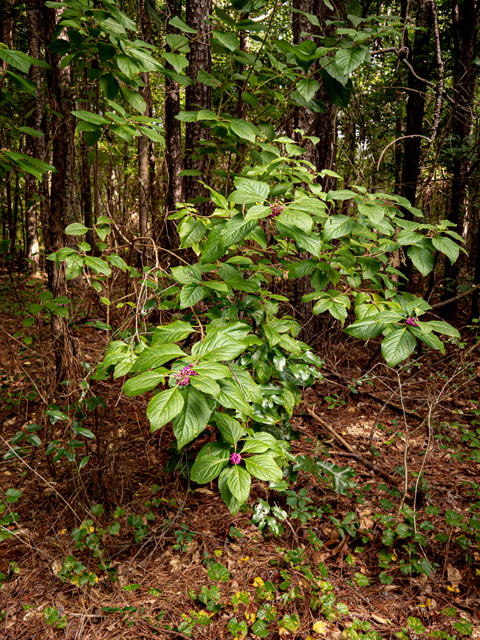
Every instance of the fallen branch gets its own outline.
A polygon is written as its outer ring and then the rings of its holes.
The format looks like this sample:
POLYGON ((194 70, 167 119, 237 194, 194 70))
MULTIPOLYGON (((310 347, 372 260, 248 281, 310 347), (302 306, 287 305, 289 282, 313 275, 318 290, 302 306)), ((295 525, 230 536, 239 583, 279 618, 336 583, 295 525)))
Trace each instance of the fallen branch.
POLYGON ((391 476, 375 465, 367 461, 358 453, 325 421, 317 415, 314 411, 307 407, 307 411, 312 417, 329 431, 337 441, 349 451, 349 457, 351 457, 362 464, 366 467, 392 484, 397 485, 397 481, 391 476))

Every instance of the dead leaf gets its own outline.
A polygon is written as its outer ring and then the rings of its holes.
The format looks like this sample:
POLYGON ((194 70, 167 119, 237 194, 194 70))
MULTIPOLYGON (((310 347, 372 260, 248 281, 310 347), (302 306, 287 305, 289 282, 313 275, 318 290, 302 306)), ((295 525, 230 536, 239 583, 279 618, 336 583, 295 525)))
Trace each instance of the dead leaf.
POLYGON ((61 561, 59 559, 55 559, 51 566, 52 570, 52 571, 56 576, 59 575, 63 565, 61 561))
POLYGON ((383 618, 382 617, 375 614, 372 614, 372 619, 380 624, 386 625, 388 623, 387 619, 383 618))
POLYGON ((201 493, 207 495, 213 495, 213 492, 210 490, 206 488, 200 488, 195 490, 195 492, 201 493))
POLYGON ((448 579, 452 584, 452 585, 457 587, 461 582, 462 580, 462 576, 459 570, 451 565, 449 564, 447 567, 447 575, 448 579))

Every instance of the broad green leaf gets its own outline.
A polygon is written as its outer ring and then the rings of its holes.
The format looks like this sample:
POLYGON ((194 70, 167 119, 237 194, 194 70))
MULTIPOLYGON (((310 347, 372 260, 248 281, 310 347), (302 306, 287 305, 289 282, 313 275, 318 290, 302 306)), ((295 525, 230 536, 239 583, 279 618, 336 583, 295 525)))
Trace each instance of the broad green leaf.
POLYGON ((383 339, 381 346, 382 353, 389 366, 395 366, 410 356, 414 351, 416 344, 415 337, 405 327, 394 331, 393 331, 383 339))
POLYGON ((222 471, 219 478, 218 483, 219 490, 221 496, 233 516, 237 512, 242 504, 235 498, 231 492, 228 486, 228 478, 231 472, 233 467, 229 466, 222 471))
POLYGON ((254 453, 259 454, 264 453, 270 448, 268 444, 259 440, 253 439, 248 439, 244 444, 243 448, 240 452, 241 454, 248 453, 254 453))
POLYGON ((221 391, 217 398, 217 399, 223 407, 235 409, 244 414, 251 416, 252 414, 252 408, 245 400, 241 393, 231 380, 218 380, 221 391))
POLYGON ((281 468, 277 465, 275 461, 271 456, 264 454, 250 457, 245 459, 245 464, 248 472, 252 475, 260 480, 278 482, 282 480, 283 474, 281 468))
POLYGON ((268 196, 270 189, 268 184, 260 181, 244 178, 235 178, 235 184, 236 190, 230 195, 228 199, 230 202, 234 202, 238 204, 262 203, 268 196))
POLYGON ((366 48, 353 48, 342 48, 338 49, 335 55, 335 61, 338 67, 344 74, 348 75, 360 65, 364 60, 368 51, 366 48))
POLYGON ((430 348, 441 351, 444 355, 445 352, 444 345, 438 337, 432 333, 424 333, 418 329, 414 327, 410 327, 409 330, 414 335, 430 348))
POLYGON ((242 467, 238 465, 234 465, 227 479, 228 486, 233 496, 241 503, 245 503, 250 494, 251 486, 251 475, 242 467))
POLYGON ((459 247, 454 241, 449 238, 444 237, 440 236, 435 236, 431 239, 433 244, 437 250, 445 254, 450 260, 453 264, 457 260, 459 253, 459 247))
POLYGON ((124 99, 128 101, 132 107, 142 115, 146 112, 146 103, 140 93, 132 90, 125 86, 121 86, 121 91, 124 99))
MULTIPOLYGON (((196 376, 191 376, 190 382, 194 387, 206 394, 215 397, 219 396, 220 390, 218 385, 213 378, 208 376, 203 373, 200 373, 196 376)), ((195 367, 195 371, 197 371, 197 367, 195 367)))
POLYGON ((246 433, 239 422, 227 414, 219 412, 215 412, 214 415, 217 427, 223 436, 230 444, 235 445, 246 433))
POLYGON ((163 56, 166 61, 173 66, 176 72, 180 74, 188 65, 189 63, 185 55, 177 53, 163 52, 163 56))
POLYGON ((257 220, 244 220, 242 215, 238 215, 228 221, 221 234, 221 244, 225 249, 242 240, 257 226, 257 220))
POLYGON ((221 472, 228 462, 228 460, 223 459, 212 456, 206 456, 202 457, 197 457, 190 472, 190 479, 200 484, 204 484, 209 482, 216 478, 221 472))
POLYGON ((182 20, 177 16, 174 16, 173 18, 169 20, 169 24, 175 27, 181 31, 194 34, 198 33, 198 31, 197 30, 190 27, 182 20))
POLYGON ((245 217, 245 221, 255 220, 264 218, 271 213, 271 208, 267 206, 259 205, 255 205, 248 210, 245 217))
POLYGON ((42 60, 36 59, 20 51, 16 51, 7 49, 0 49, 0 59, 24 73, 29 73, 30 65, 32 64, 43 67, 47 69, 51 69, 50 65, 42 60))
POLYGON ((33 137, 42 137, 45 135, 44 132, 31 128, 31 127, 24 126, 22 127, 18 127, 18 131, 24 133, 33 137))
POLYGON ((382 206, 373 204, 369 205, 365 205, 359 204, 358 209, 361 214, 366 216, 372 224, 379 224, 383 219, 385 215, 385 210, 382 206))
POLYGON ((213 361, 210 362, 203 359, 200 363, 195 366, 195 370, 199 373, 203 373, 215 380, 227 378, 231 378, 232 375, 228 367, 217 362, 213 361))
POLYGON ((192 349, 192 354, 203 360, 211 360, 216 361, 231 360, 239 356, 245 350, 246 346, 241 342, 232 338, 228 334, 222 333, 217 333, 206 337, 203 342, 196 343, 192 349))
POLYGON ((140 72, 142 68, 136 60, 132 57, 124 54, 116 55, 116 60, 119 68, 121 72, 125 74, 129 78, 133 78, 134 75, 140 72))
POLYGON ((340 238, 349 234, 356 227, 356 223, 354 219, 343 215, 336 215, 330 217, 325 225, 323 234, 325 242, 328 242, 333 239, 340 238))
POLYGON ((77 235, 83 235, 87 233, 89 229, 84 225, 79 223, 72 223, 65 229, 65 233, 68 235, 76 236, 77 235))
POLYGON ((403 229, 399 233, 396 242, 401 245, 412 245, 417 244, 423 241, 424 239, 422 235, 415 232, 409 229, 403 229))
POLYGON ((314 98, 316 93, 320 87, 320 84, 316 80, 312 79, 302 79, 297 83, 296 88, 297 90, 305 99, 308 103, 312 98, 314 98))
POLYGON ((201 220, 189 220, 182 223, 179 227, 179 235, 181 239, 181 243, 180 248, 186 248, 191 247, 196 244, 201 240, 205 233, 206 228, 204 224, 201 220))
POLYGON ((101 274, 109 276, 111 275, 111 270, 107 262, 99 258, 94 257, 90 256, 85 256, 84 258, 86 266, 90 268, 93 272, 97 274, 101 274))
POLYGON ((243 396, 245 397, 247 401, 261 404, 263 400, 261 389, 254 381, 248 371, 239 365, 230 364, 229 368, 233 377, 233 381, 239 386, 243 396))
POLYGON ((152 433, 157 430, 169 422, 182 411, 184 400, 178 388, 178 386, 161 392, 153 397, 150 401, 147 410, 147 416, 149 419, 152 433))
POLYGON ((191 333, 195 331, 191 324, 189 323, 178 320, 168 325, 159 326, 155 329, 151 344, 152 347, 163 345, 169 343, 174 343, 183 340, 188 337, 191 333))
POLYGON ((212 33, 225 48, 232 52, 239 48, 240 44, 238 38, 234 34, 212 30, 212 33))
POLYGON ((204 430, 208 423, 211 413, 206 399, 203 393, 199 391, 193 386, 190 383, 187 388, 182 392, 184 399, 184 404, 180 413, 172 420, 174 433, 177 440, 177 444, 179 449, 192 440, 204 430))
POLYGON ((248 293, 252 293, 260 290, 260 286, 256 282, 252 280, 247 280, 243 278, 239 277, 229 279, 225 281, 232 289, 248 293))
POLYGON ((161 367, 152 371, 147 371, 133 378, 130 378, 125 384, 123 388, 123 393, 131 398, 142 394, 156 387, 160 382, 164 380, 165 376, 169 374, 169 370, 165 368, 161 367))
POLYGON ((111 121, 97 114, 88 111, 79 110, 75 111, 71 111, 72 115, 73 115, 81 120, 97 125, 108 125, 111 121))
POLYGON ((424 276, 428 275, 432 270, 434 266, 434 259, 431 251, 424 247, 416 245, 408 247, 407 253, 414 265, 420 272, 424 276))
POLYGON ((181 357, 186 355, 184 351, 174 344, 165 344, 161 346, 146 347, 141 353, 135 362, 131 370, 131 373, 140 373, 153 368, 157 368, 169 361, 175 358, 181 357))
POLYGON ((432 330, 447 336, 459 338, 460 334, 458 330, 447 323, 442 321, 435 320, 431 320, 426 324, 433 329, 432 330))
POLYGON ((209 73, 203 70, 200 70, 197 75, 197 82, 199 82, 215 89, 221 86, 222 82, 209 73))
POLYGON ((99 78, 99 84, 108 100, 115 100, 120 88, 118 81, 115 76, 111 73, 107 73, 99 78))
POLYGON ((207 295, 207 290, 203 286, 195 284, 188 284, 183 287, 180 293, 180 309, 184 309, 195 305, 207 295))
POLYGON ((219 563, 215 563, 207 569, 207 574, 210 579, 219 582, 227 582, 230 578, 230 573, 227 568, 219 563))

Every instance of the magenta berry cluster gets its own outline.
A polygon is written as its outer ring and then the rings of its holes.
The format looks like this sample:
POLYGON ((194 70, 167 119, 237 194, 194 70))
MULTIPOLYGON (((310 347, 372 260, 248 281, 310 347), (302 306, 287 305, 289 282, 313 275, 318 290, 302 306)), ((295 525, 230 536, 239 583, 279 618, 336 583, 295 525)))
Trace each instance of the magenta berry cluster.
POLYGON ((232 453, 230 458, 230 462, 234 465, 238 465, 241 461, 241 455, 237 453, 232 453))
POLYGON ((274 219, 280 215, 284 209, 283 205, 279 203, 274 203, 276 204, 271 205, 271 212, 272 213, 268 214, 268 218, 273 219, 274 219))
POLYGON ((417 327, 419 326, 415 319, 416 318, 410 317, 406 319, 406 324, 411 325, 409 326, 417 327))
POLYGON ((196 376, 199 374, 193 370, 193 365, 189 364, 175 375, 176 382, 178 386, 184 386, 188 385, 191 376, 196 376))

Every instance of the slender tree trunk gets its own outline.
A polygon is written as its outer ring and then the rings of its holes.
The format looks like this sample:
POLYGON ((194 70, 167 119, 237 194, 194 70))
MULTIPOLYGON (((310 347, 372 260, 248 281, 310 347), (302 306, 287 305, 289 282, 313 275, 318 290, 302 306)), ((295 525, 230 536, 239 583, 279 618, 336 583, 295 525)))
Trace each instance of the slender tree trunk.
MULTIPOLYGON (((470 150, 472 143, 471 139, 474 117, 474 104, 478 67, 472 63, 476 54, 478 39, 479 8, 477 0, 452 0, 452 25, 454 48, 454 61, 453 88, 455 103, 455 113, 452 125, 455 146, 463 150, 454 155, 452 170, 451 197, 451 211, 449 219, 456 224, 456 232, 465 237, 468 213, 468 175, 471 164, 470 150), (466 145, 469 149, 465 151, 466 145)), ((452 279, 457 285, 460 271, 463 261, 460 257, 453 266, 447 259, 445 270, 445 285, 443 293, 443 299, 447 299, 451 296, 452 290, 450 286, 452 279)), ((456 315, 457 302, 444 308, 444 315, 456 315)), ((473 220, 467 225, 471 229, 473 220)))
MULTIPOLYGON (((186 111, 210 110, 211 105, 211 87, 196 81, 199 71, 211 72, 211 54, 209 33, 210 27, 204 20, 210 15, 212 8, 212 0, 186 0, 186 18, 187 24, 198 32, 196 37, 190 43, 188 74, 195 82, 186 88, 186 111)), ((201 139, 208 139, 208 129, 202 128, 201 123, 193 122, 187 122, 185 144, 187 169, 195 169, 201 171, 201 176, 186 176, 184 184, 185 196, 188 201, 199 202, 198 211, 208 211, 208 206, 204 206, 202 202, 206 202, 208 195, 205 188, 198 182, 199 178, 208 183, 208 170, 209 162, 206 156, 201 153, 201 139)))
MULTIPOLYGON (((31 269, 36 272, 40 263, 38 231, 39 207, 43 207, 47 188, 47 175, 39 182, 30 174, 25 174, 26 226, 26 246, 25 251, 27 259, 31 261, 31 269)), ((40 59, 40 43, 43 36, 42 19, 39 7, 39 0, 29 0, 27 8, 27 27, 30 55, 35 58, 40 59)), ((36 130, 44 132, 44 100, 42 88, 42 77, 41 68, 33 64, 30 69, 30 80, 36 84, 36 97, 33 110, 27 122, 28 126, 36 130)), ((45 137, 36 137, 26 135, 26 153, 34 159, 44 160, 45 155, 45 137)))
MULTIPOLYGON (((471 249, 476 252, 475 257, 474 285, 480 284, 480 208, 477 203, 471 207, 476 217, 476 246, 471 249)), ((471 320, 480 318, 480 291, 478 290, 472 295, 471 320)))
MULTIPOLYGON (((47 73, 48 94, 52 116, 51 130, 53 135, 52 146, 52 163, 57 170, 52 174, 50 200, 44 227, 44 238, 46 255, 55 252, 66 246, 64 230, 68 222, 68 214, 71 207, 74 154, 74 142, 72 134, 74 127, 74 120, 71 114, 72 102, 69 92, 70 83, 69 68, 61 69, 58 55, 50 54, 47 47, 47 60, 52 68, 47 73)), ((52 314, 51 330, 56 362, 56 384, 69 377, 74 365, 74 354, 67 321, 56 314, 52 314)), ((54 297, 67 296, 67 291, 64 262, 57 264, 53 261, 47 261, 48 286, 54 297)), ((47 44, 51 41, 57 23, 55 10, 44 8, 44 18, 47 44)))

